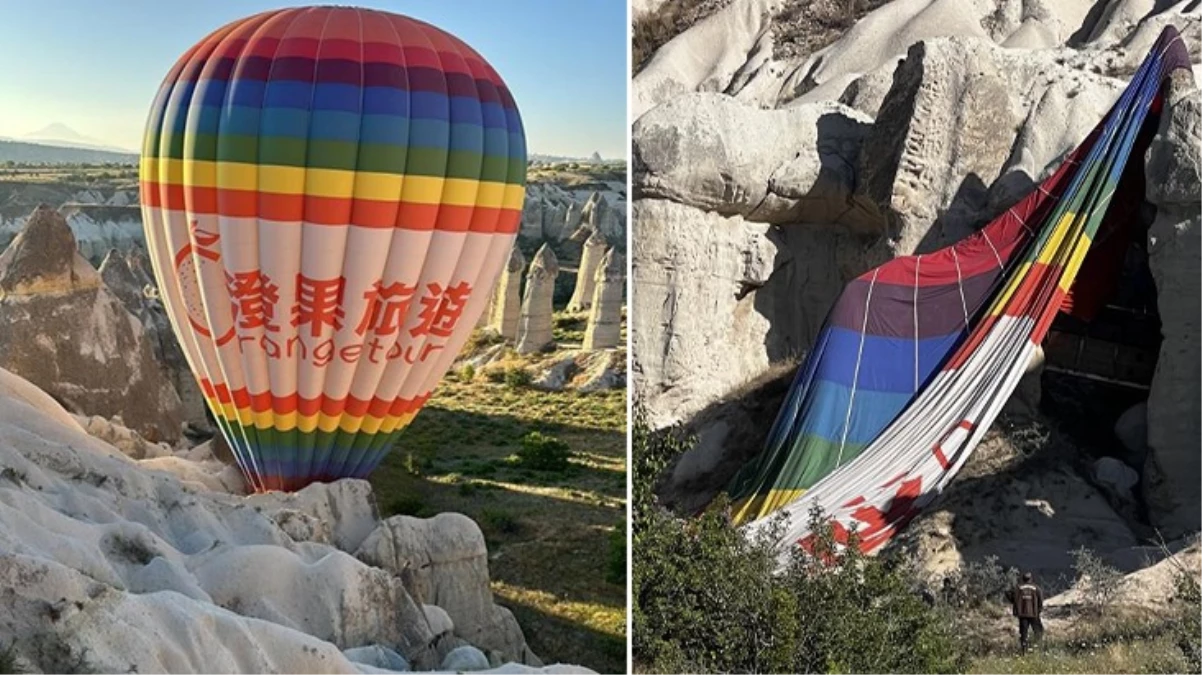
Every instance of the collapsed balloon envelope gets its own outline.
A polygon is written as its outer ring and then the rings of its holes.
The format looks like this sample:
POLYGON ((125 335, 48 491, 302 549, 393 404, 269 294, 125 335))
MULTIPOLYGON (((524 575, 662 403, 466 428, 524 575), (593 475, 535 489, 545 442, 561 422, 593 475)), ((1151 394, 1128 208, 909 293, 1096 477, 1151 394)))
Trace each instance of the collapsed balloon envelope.
POLYGON ((140 191, 146 240, 164 306, 209 406, 253 490, 296 490, 311 482, 365 476, 380 462, 444 375, 474 327, 516 238, 524 196, 526 149, 521 120, 507 87, 489 64, 462 41, 428 24, 388 12, 348 7, 305 7, 263 12, 217 29, 185 53, 166 76, 149 114, 140 163, 140 191))

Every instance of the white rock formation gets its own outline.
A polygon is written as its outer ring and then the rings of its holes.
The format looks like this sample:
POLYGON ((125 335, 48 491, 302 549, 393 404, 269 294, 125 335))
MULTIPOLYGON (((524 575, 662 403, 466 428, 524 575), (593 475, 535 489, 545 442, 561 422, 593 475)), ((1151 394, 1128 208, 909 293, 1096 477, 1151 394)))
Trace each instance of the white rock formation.
POLYGON ((1202 138, 1202 109, 1199 93, 1182 73, 1174 78, 1160 130, 1148 154, 1148 199, 1157 206, 1157 216, 1149 231, 1149 262, 1156 283, 1163 339, 1147 407, 1147 443, 1149 451, 1144 470, 1144 493, 1153 523, 1169 538, 1199 529, 1202 518, 1202 490, 1196 477, 1202 469, 1202 457, 1197 446, 1202 435, 1202 383, 1197 376, 1202 364, 1202 319, 1199 315, 1202 237, 1202 161, 1199 157, 1199 145, 1202 138))
POLYGON ((489 584, 487 551, 483 535, 475 523, 462 514, 444 513, 427 520, 397 515, 384 521, 358 547, 356 556, 367 564, 388 570, 402 580, 410 594, 420 602, 441 607, 453 623, 455 635, 482 648, 498 652, 507 659, 536 664, 541 662, 528 649, 520 628, 509 610, 494 604, 489 584))
POLYGON ((589 224, 589 215, 595 210, 596 225, 612 244, 625 241, 625 201, 620 191, 624 186, 598 191, 572 190, 554 183, 538 181, 527 184, 520 234, 523 238, 533 241, 559 242, 573 234, 582 223, 589 224), (606 202, 600 211, 595 205, 600 201, 606 202))
POLYGON ((498 332, 505 340, 516 341, 521 308, 521 284, 526 261, 518 246, 514 245, 509 260, 499 277, 491 300, 489 326, 498 332))
POLYGON ((578 268, 574 290, 566 309, 570 312, 577 312, 589 309, 592 305, 597 270, 605 256, 607 246, 605 238, 597 230, 593 230, 589 237, 584 243, 578 268))
MULTIPOLYGON (((416 669, 435 669, 463 640, 446 638, 451 633, 500 637, 493 651, 529 653, 512 617, 491 603, 482 535, 473 523, 458 515, 413 522, 403 531, 378 521, 369 484, 354 480, 312 485, 297 493, 241 496, 207 490, 145 465, 165 458, 137 461, 89 434, 60 405, 23 379, 0 369, 0 625, 21 666, 39 672, 316 672, 376 672, 405 663, 416 669), (370 550, 373 538, 428 564, 409 575, 402 567, 372 566, 350 552, 370 550), (419 603, 410 588, 436 589, 419 603), (459 542, 468 542, 475 555, 464 558, 459 542), (435 606, 444 599, 447 612, 435 606)), ((543 672, 509 665, 490 672, 543 672)), ((559 666, 548 672, 589 672, 581 668, 559 666)))
POLYGON ((626 276, 626 259, 615 248, 611 248, 604 256, 594 272, 595 277, 591 309, 583 338, 582 349, 588 351, 618 347, 621 340, 621 318, 626 276))
POLYGON ((555 279, 558 273, 558 262, 554 252, 545 243, 535 255, 526 276, 525 287, 517 329, 516 347, 518 354, 529 354, 539 352, 553 342, 552 330, 553 322, 553 302, 555 279))

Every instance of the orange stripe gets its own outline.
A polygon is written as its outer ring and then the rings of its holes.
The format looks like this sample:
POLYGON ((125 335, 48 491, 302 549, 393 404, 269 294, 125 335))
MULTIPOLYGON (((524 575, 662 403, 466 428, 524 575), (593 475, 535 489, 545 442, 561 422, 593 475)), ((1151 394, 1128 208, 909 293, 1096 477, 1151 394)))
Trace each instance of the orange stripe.
POLYGON ((189 187, 152 181, 141 181, 142 205, 158 208, 187 211, 191 214, 208 214, 228 217, 255 218, 286 222, 304 221, 309 223, 325 225, 352 225, 371 228, 394 228, 418 231, 438 230, 443 231, 512 234, 518 232, 522 209, 507 209, 488 207, 373 200, 354 198, 336 198, 202 187, 189 187))

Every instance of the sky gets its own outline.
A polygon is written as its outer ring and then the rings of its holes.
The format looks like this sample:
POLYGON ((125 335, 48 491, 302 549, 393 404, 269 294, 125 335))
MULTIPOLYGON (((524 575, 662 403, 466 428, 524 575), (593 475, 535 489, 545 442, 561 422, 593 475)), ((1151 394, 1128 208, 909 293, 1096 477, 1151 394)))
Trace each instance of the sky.
MULTIPOLYGON (((104 3, 73 0, 37 0, 33 2, 0 2, 0 137, 20 138, 58 122, 105 145, 138 150, 149 106, 164 76, 183 52, 213 30, 229 22, 267 9, 312 3, 263 0, 112 0, 104 3)), ((437 26, 459 37, 488 60, 507 83, 521 112, 530 153, 585 157, 596 151, 606 158, 626 158, 627 25, 625 0, 356 0, 353 4, 409 15, 437 26)))

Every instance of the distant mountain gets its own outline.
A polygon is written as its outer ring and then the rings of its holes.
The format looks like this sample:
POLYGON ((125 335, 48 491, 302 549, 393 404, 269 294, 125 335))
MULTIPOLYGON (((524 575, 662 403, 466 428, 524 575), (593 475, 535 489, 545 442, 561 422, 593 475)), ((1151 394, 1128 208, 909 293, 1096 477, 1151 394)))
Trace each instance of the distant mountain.
POLYGON ((121 153, 132 153, 130 149, 107 145, 98 139, 82 135, 66 125, 58 122, 54 122, 43 128, 13 140, 62 147, 78 148, 121 153))
POLYGON ((22 163, 63 164, 78 164, 83 163, 100 164, 111 163, 137 165, 139 155, 129 152, 120 152, 82 147, 75 147, 18 141, 0 140, 0 163, 11 161, 22 163))

